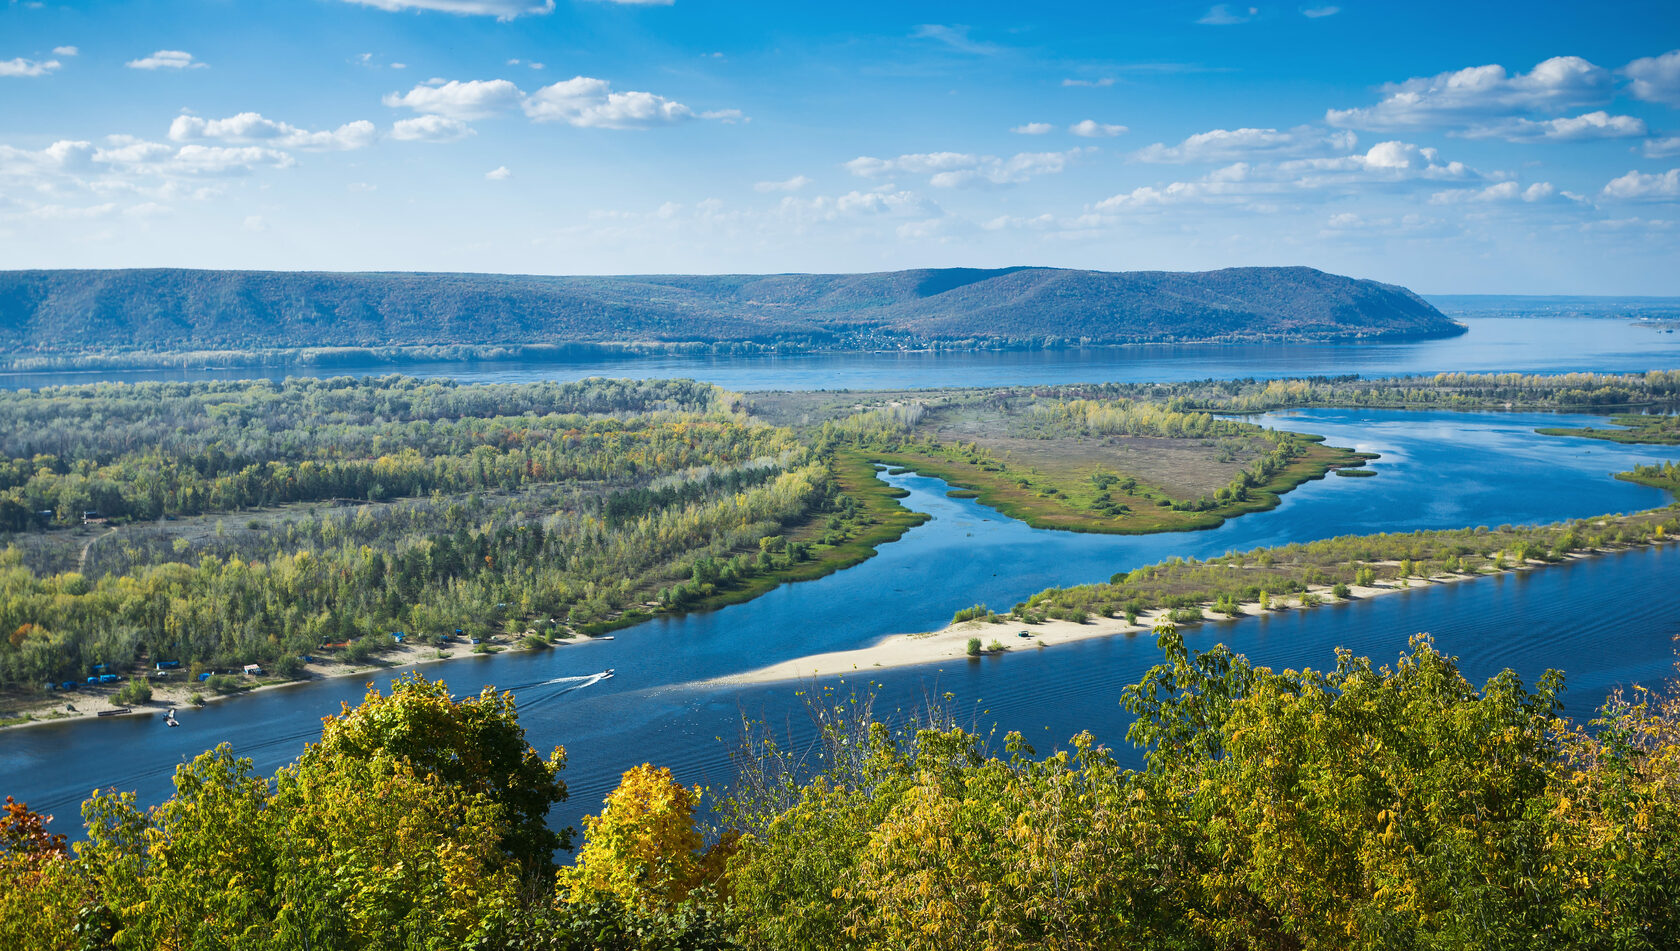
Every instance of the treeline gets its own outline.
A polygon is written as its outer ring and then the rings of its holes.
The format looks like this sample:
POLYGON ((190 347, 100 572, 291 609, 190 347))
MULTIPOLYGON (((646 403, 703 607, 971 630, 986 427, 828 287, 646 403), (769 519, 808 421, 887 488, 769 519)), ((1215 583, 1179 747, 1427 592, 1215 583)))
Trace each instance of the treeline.
POLYGON ((89 511, 110 519, 151 519, 338 498, 377 500, 577 479, 633 478, 719 461, 738 461, 797 445, 786 432, 776 447, 757 446, 765 431, 725 411, 730 398, 712 386, 684 381, 643 382, 592 380, 579 383, 472 387, 399 378, 343 379, 284 382, 105 385, 0 393, 0 417, 9 423, 0 439, 0 531, 18 531, 42 520, 71 525, 89 511))
POLYGON ((1221 646, 1191 653, 1171 624, 1157 628, 1164 661, 1119 694, 1146 766, 1128 770, 1088 732, 1045 756, 1013 733, 999 747, 935 710, 912 719, 876 719, 868 699, 825 691, 810 701, 818 738, 807 749, 749 729, 733 789, 704 817, 702 795, 652 764, 633 768, 585 825, 572 865, 556 869, 547 850, 572 838, 541 826, 550 803, 565 799, 562 750, 545 757, 526 745, 510 699, 489 693, 452 703, 443 684, 408 678, 327 723, 321 740, 269 781, 223 746, 177 769, 175 796, 152 811, 139 810, 130 794, 98 793, 82 807, 87 839, 72 850, 21 803, 0 819, 0 944, 23 951, 156 947, 664 951, 918 951, 1125 947, 1187 949, 1567 948, 1660 951, 1680 942, 1680 701, 1644 690, 1608 701, 1589 729, 1561 715, 1562 674, 1550 670, 1531 687, 1507 670, 1477 687, 1422 634, 1389 666, 1341 652, 1330 670, 1271 671, 1221 646))
POLYGON ((1280 409, 1318 407, 1492 409, 1509 407, 1570 409, 1680 402, 1680 370, 1655 370, 1636 374, 1570 373, 1549 375, 1509 373, 1484 374, 1442 373, 1427 376, 1363 379, 1355 375, 1264 380, 1251 379, 1189 381, 1174 383, 1119 383, 1066 385, 1025 388, 1025 392, 1046 398, 1111 400, 1128 399, 1153 402, 1172 412, 1261 412, 1280 409))

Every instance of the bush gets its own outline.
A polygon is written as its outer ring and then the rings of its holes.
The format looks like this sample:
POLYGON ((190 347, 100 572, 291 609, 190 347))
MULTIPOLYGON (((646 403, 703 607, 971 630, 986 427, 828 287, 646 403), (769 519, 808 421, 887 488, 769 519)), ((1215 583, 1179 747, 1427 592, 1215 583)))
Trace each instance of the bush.
POLYGON ((116 693, 113 698, 116 703, 120 705, 147 703, 152 699, 153 691, 148 679, 142 676, 131 680, 122 686, 116 693))
POLYGON ((967 652, 968 656, 977 656, 981 653, 982 647, 982 642, 978 637, 968 638, 967 645, 967 652))
POLYGON ((195 692, 190 696, 189 701, 190 704, 195 707, 202 707, 206 705, 206 701, 202 694, 195 692))
POLYGON ((962 609, 953 614, 952 624, 984 618, 991 614, 990 610, 985 604, 976 604, 968 608, 962 609))
POLYGON ((239 691, 242 686, 242 680, 238 677, 227 674, 214 674, 206 681, 206 685, 212 690, 220 694, 226 694, 239 691))
POLYGON ((274 665, 274 671, 280 676, 289 680, 301 679, 307 672, 305 662, 297 654, 285 654, 274 665))
POLYGON ((1351 595, 1351 591, 1348 585, 1344 583, 1338 582, 1332 587, 1332 594, 1338 599, 1345 600, 1349 599, 1351 595))

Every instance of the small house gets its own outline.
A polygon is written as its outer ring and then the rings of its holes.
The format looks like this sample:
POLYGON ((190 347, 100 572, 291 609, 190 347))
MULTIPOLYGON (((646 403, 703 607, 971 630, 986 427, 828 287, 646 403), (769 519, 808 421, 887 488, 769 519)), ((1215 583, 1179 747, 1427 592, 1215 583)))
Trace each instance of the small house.
POLYGON ((248 664, 243 667, 244 674, 248 676, 259 676, 264 673, 263 669, 257 664, 248 664))

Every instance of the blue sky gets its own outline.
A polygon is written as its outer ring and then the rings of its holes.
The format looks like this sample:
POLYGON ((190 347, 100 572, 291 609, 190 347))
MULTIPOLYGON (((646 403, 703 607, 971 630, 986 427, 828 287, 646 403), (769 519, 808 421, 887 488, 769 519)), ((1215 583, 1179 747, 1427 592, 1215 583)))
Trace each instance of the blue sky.
POLYGON ((588 273, 823 271, 1030 264, 1127 270, 1295 264, 1401 283, 1425 292, 1680 294, 1680 4, 1654 3, 952 4, 563 0, 197 0, 71 3, 0 1, 0 267, 170 266, 588 273))

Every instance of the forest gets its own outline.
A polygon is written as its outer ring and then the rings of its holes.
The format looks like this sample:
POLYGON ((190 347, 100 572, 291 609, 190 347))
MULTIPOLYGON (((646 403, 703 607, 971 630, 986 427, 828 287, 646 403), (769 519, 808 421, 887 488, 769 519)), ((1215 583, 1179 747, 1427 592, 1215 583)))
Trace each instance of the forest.
POLYGON ((869 696, 824 689, 808 696, 817 734, 810 748, 782 746, 771 729, 747 725, 729 794, 683 786, 655 763, 631 768, 579 833, 543 825, 548 807, 567 798, 564 750, 536 751, 526 743, 511 694, 451 698, 446 684, 411 675, 326 721, 321 739, 271 777, 221 746, 177 768, 172 798, 143 810, 129 793, 98 792, 82 806, 83 840, 69 847, 58 823, 8 799, 0 824, 0 945, 19 951, 284 948, 665 951, 716 949, 922 951, 1137 947, 1179 949, 1571 948, 1662 951, 1680 941, 1680 703, 1670 691, 1613 696, 1589 726, 1560 714, 1564 676, 1551 670, 1530 686, 1508 671, 1476 686, 1422 634, 1390 664, 1341 653, 1331 669, 1271 671, 1222 646, 1192 652, 1170 622, 1155 628, 1162 661, 1115 698, 1134 718, 1125 739, 1143 755, 1135 770, 1088 732, 1040 754, 1020 736, 975 733, 933 705, 911 716, 877 717, 869 696))
POLYGON ((875 545, 914 524, 890 498, 842 487, 864 481, 854 468, 823 459, 788 429, 754 422, 732 409, 731 396, 704 384, 606 381, 481 387, 395 379, 74 387, 0 395, 0 411, 10 422, 0 439, 0 507, 11 521, 0 567, 0 680, 15 691, 83 677, 98 663, 122 671, 164 659, 197 673, 256 663, 298 677, 314 654, 368 659, 404 631, 425 639, 458 630, 476 639, 503 633, 535 645, 644 618, 650 611, 697 606, 866 557, 875 545))

